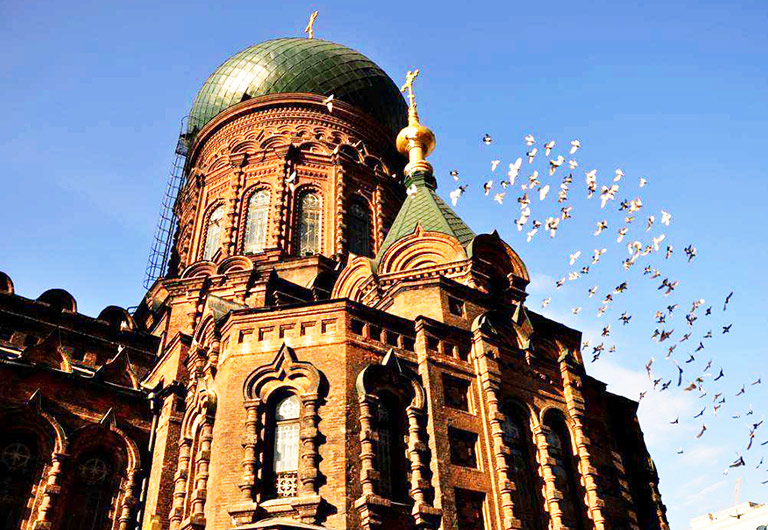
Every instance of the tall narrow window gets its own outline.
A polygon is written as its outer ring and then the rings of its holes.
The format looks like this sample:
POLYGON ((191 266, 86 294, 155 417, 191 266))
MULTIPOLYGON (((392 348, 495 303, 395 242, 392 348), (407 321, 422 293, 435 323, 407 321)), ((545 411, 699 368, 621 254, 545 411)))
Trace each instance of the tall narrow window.
POLYGON ((0 530, 13 530, 18 529, 25 515, 25 510, 30 497, 33 484, 39 479, 39 468, 37 444, 34 437, 17 434, 8 438, 0 447, 0 530))
POLYGON ((586 518, 586 506, 584 500, 584 492, 579 479, 577 462, 574 455, 569 431, 563 417, 556 413, 549 413, 546 417, 544 422, 549 431, 548 435, 549 453, 554 462, 553 470, 556 480, 556 485, 563 497, 562 508, 564 520, 569 527, 579 530, 587 529, 586 518))
POLYGON ((65 526, 66 530, 99 530, 111 528, 110 514, 114 493, 115 474, 114 466, 109 456, 104 452, 86 454, 76 460, 73 470, 75 475, 71 486, 65 526))
POLYGON ((370 210, 358 200, 352 203, 347 213, 348 223, 347 221, 350 252, 362 256, 371 257, 371 236, 372 226, 370 210))
POLYGON ((377 452, 377 468, 379 472, 380 493, 383 497, 402 502, 406 501, 409 489, 405 438, 405 417, 400 411, 399 400, 393 395, 387 392, 381 392, 377 403, 375 420, 378 441, 377 452))
POLYGON ((303 256, 317 254, 320 250, 320 239, 322 224, 322 213, 320 196, 314 192, 309 192, 302 195, 300 199, 298 215, 299 219, 298 236, 298 247, 299 255, 303 256))
POLYGON ((220 205, 213 210, 209 217, 206 229, 205 238, 205 245, 202 258, 205 260, 212 260, 218 249, 219 249, 224 215, 224 208, 220 205))
POLYGON ((517 517, 523 521, 523 527, 535 530, 541 530, 541 515, 544 511, 540 485, 533 455, 533 440, 530 428, 528 415, 520 405, 510 402, 505 402, 502 409, 504 416, 501 426, 505 443, 510 450, 508 457, 510 474, 516 486, 514 493, 514 504, 517 517))
POLYGON ((296 495, 298 479, 299 447, 299 420, 301 407, 298 396, 290 395, 277 402, 274 411, 274 418, 273 467, 275 496, 280 497, 292 497, 296 495))
POLYGON ((268 190, 259 190, 251 195, 248 205, 245 234, 244 251, 247 254, 258 253, 263 251, 265 247, 267 230, 270 196, 268 190))

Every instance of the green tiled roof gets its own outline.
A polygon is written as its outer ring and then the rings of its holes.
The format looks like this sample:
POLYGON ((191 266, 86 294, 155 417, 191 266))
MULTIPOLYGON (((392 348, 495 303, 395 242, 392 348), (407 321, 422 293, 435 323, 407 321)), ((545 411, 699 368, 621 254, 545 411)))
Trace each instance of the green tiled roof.
POLYGON ((406 125, 407 106, 398 88, 385 72, 369 59, 358 52, 342 45, 318 39, 296 38, 282 38, 262 42, 237 53, 221 65, 206 81, 197 95, 190 113, 189 130, 193 132, 201 128, 220 112, 244 100, 268 94, 296 92, 311 93, 327 96, 333 94, 335 99, 357 106, 395 134, 406 125))
MULTIPOLYGON (((419 223, 425 231, 433 231, 443 233, 455 237, 465 249, 476 235, 437 194, 432 184, 425 182, 424 176, 416 175, 408 178, 416 187, 416 191, 408 195, 391 227, 377 257, 378 261, 386 250, 397 241, 412 234, 419 223)), ((428 175, 425 180, 431 181, 435 178, 428 175)))

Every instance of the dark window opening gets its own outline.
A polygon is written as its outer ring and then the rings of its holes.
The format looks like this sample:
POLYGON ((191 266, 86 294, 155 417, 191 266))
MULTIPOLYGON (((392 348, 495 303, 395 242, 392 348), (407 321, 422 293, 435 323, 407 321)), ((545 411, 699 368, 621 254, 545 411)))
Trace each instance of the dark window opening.
POLYGON ((372 230, 371 214, 368 207, 360 203, 363 201, 356 201, 350 207, 347 213, 347 220, 349 243, 349 250, 353 253, 361 256, 372 257, 372 252, 371 236, 372 230))
POLYGON ((407 350, 408 351, 414 351, 415 344, 415 340, 413 338, 404 336, 402 339, 403 349, 407 350))
POLYGON ((116 480, 113 461, 107 453, 103 451, 85 454, 78 458, 73 467, 74 477, 70 490, 70 498, 66 512, 68 516, 64 527, 68 530, 100 530, 112 527, 110 514, 115 491, 116 480))
POLYGON ((522 520, 525 528, 529 528, 533 530, 542 530, 541 516, 543 512, 543 500, 540 495, 542 490, 537 470, 537 464, 534 456, 535 452, 528 413, 525 408, 513 402, 508 402, 503 403, 502 410, 504 417, 501 425, 505 444, 510 450, 507 458, 512 478, 516 486, 514 493, 514 504, 518 518, 522 520))
POLYGON ((389 392, 384 391, 379 393, 375 413, 375 423, 377 435, 377 468, 379 472, 379 480, 380 494, 384 497, 399 502, 407 502, 410 486, 408 461, 406 457, 407 446, 405 437, 407 432, 407 420, 399 399, 389 392))
POLYGON ((352 333, 358 335, 363 335, 364 331, 365 323, 361 321, 356 319, 352 319, 350 323, 350 328, 352 333))
POLYGON ((470 383, 468 380, 462 379, 445 374, 443 378, 444 399, 447 406, 456 409, 468 412, 470 411, 469 404, 469 397, 470 383))
POLYGON ((23 433, 16 433, 0 442, 0 530, 14 530, 19 528, 26 514, 26 510, 33 484, 39 480, 40 466, 37 443, 34 437, 23 433))
POLYGON ((386 343, 391 346, 397 347, 398 345, 398 335, 392 332, 387 331, 386 334, 386 343))
POLYGON ((426 340, 426 345, 428 350, 437 351, 438 351, 439 345, 439 341, 437 338, 427 335, 426 340))
POLYGON ((563 496, 562 509, 564 519, 567 525, 578 530, 585 530, 587 526, 586 506, 583 500, 585 493, 580 483, 578 465, 573 452, 570 435, 565 421, 559 414, 549 413, 544 422, 548 430, 548 443, 550 455, 554 462, 553 468, 556 486, 563 496))
POLYGON ((449 312, 454 315, 460 317, 464 316, 464 302, 456 298, 448 296, 448 302, 449 312))
POLYGON ((485 530, 483 507, 485 499, 485 494, 480 492, 471 491, 457 488, 455 491, 455 497, 457 513, 457 520, 458 530, 485 530))
POLYGON ((373 325, 369 325, 370 338, 377 341, 381 341, 382 329, 381 327, 373 325))
POLYGON ((449 438, 451 463, 460 466, 472 468, 477 468, 477 457, 476 448, 478 435, 474 433, 451 427, 448 430, 449 438))

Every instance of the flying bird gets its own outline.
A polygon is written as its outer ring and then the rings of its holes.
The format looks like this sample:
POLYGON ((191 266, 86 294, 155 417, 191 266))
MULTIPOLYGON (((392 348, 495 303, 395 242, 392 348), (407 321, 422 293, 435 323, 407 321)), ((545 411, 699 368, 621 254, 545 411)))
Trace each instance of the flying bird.
POLYGON ((451 202, 454 207, 457 205, 458 200, 466 191, 468 185, 462 185, 457 188, 449 193, 449 195, 451 202))
POLYGON ((550 142, 546 143, 544 147, 545 149, 545 156, 549 156, 552 149, 555 145, 555 140, 551 140, 550 142))
POLYGON ((334 95, 332 94, 328 96, 323 100, 323 104, 327 107, 329 113, 333 113, 333 105, 334 95))
POLYGON ((581 144, 579 140, 572 140, 570 143, 571 147, 569 153, 571 155, 575 154, 577 150, 581 147, 581 144))

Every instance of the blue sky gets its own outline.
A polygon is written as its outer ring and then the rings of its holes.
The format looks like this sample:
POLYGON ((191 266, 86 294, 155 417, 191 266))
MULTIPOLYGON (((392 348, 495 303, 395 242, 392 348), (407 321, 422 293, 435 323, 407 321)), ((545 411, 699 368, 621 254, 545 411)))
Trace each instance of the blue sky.
MULTIPOLYGON (((0 216, 0 268, 11 275, 19 293, 33 298, 50 287, 64 287, 76 296, 81 311, 95 316, 107 304, 130 306, 139 302, 144 267, 180 121, 206 77, 230 55, 255 42, 275 37, 299 35, 311 10, 320 9, 316 34, 362 51, 399 80, 407 69, 421 68, 417 89, 421 117, 437 134, 438 148, 432 157, 443 197, 455 186, 447 171, 455 168, 470 187, 455 209, 478 233, 495 229, 520 252, 533 276, 529 306, 539 311, 542 297, 554 297, 545 313, 582 330, 589 341, 609 322, 617 352, 588 365, 588 371, 634 399, 648 384, 644 364, 654 355, 654 375, 672 377, 675 367, 663 359, 665 347, 651 341, 654 311, 673 301, 682 305, 672 326, 678 338, 687 329, 680 317, 698 297, 715 306, 716 313, 694 325, 694 339, 712 327, 716 335, 686 369, 691 374, 710 358, 728 374, 717 386, 707 379, 708 397, 679 391, 649 392, 639 411, 661 478, 661 489, 674 528, 685 528, 690 517, 729 505, 737 478, 742 478, 741 500, 768 501, 768 464, 754 469, 768 445, 746 451, 747 420, 762 418, 768 398, 764 385, 748 385, 761 374, 768 384, 763 335, 768 294, 762 272, 767 256, 764 201, 768 190, 763 161, 768 135, 768 7, 764 1, 504 2, 192 2, 34 2, 7 0, 0 4, 0 70, 2 189, 0 216), (572 189, 574 216, 552 239, 540 232, 530 244, 512 225, 518 210, 512 191, 503 206, 478 192, 484 180, 503 177, 507 164, 525 153, 524 136, 530 132, 540 140, 556 139, 558 151, 576 137, 583 143, 572 189), (612 240, 621 215, 584 198, 583 170, 596 168, 602 185, 619 166, 625 173, 619 198, 641 196, 645 205, 637 223, 663 208, 674 216, 666 238, 677 250, 672 259, 648 258, 681 286, 666 299, 639 270, 623 271, 618 264, 627 251, 612 240), (581 248, 583 262, 598 244, 611 248, 593 272, 555 292, 552 283, 569 271, 567 255, 581 248), (586 288, 600 284, 602 294, 626 279, 631 286, 602 318, 596 318, 597 301, 586 299, 586 288), (728 399, 716 418, 706 410, 707 434, 695 440, 701 422, 692 418, 718 391, 728 399), (591 233, 596 220, 603 217, 615 219, 600 244, 591 233), (691 264, 685 263, 681 248, 693 243, 700 253, 691 264), (741 451, 750 465, 722 474, 741 451), (615 318, 625 309, 633 314, 632 324, 623 328, 615 318), (726 314, 718 310, 728 292, 736 293, 726 314), (731 335, 721 336, 718 327, 733 322, 731 335), (489 168, 492 159, 502 160, 495 176, 489 168), (490 146, 479 141, 486 132, 495 139, 490 146), (648 187, 637 188, 640 176, 648 178, 648 187), (754 415, 733 419, 753 406, 754 415), (575 306, 585 307, 577 317, 570 310, 575 306), (745 382, 747 394, 734 397, 745 382), (680 414, 680 426, 667 423, 680 414)), ((549 204, 532 213, 552 212, 562 170, 553 178, 549 204)), ((687 356, 686 343, 675 352, 681 363, 687 356)), ((756 442, 768 440, 759 430, 756 442)))

